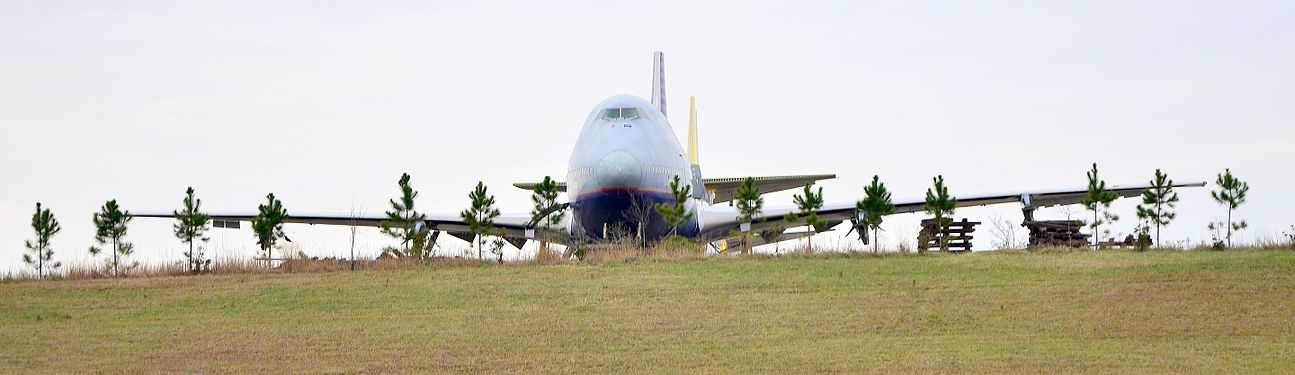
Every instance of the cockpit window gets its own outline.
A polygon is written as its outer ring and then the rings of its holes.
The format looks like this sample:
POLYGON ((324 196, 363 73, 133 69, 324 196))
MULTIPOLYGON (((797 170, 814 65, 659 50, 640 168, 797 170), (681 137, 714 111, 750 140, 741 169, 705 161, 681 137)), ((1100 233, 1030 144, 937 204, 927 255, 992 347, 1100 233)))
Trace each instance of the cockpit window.
POLYGON ((601 117, 608 119, 631 119, 640 117, 640 113, 638 108, 606 108, 602 113, 601 117))

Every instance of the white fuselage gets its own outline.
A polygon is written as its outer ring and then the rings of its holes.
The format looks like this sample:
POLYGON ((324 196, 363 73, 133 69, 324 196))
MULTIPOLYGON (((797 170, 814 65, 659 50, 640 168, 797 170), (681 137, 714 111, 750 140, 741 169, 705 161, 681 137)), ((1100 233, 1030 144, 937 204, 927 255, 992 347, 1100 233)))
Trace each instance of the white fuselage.
MULTIPOLYGON (((658 239, 669 233, 671 229, 661 218, 653 207, 656 203, 674 200, 670 185, 677 175, 681 186, 691 186, 693 177, 690 160, 664 115, 646 100, 630 95, 619 95, 608 98, 596 106, 587 118, 574 147, 570 161, 567 179, 567 192, 572 208, 572 234, 601 239, 616 233, 635 235, 640 231, 645 239, 658 239)), ((680 235, 695 235, 700 228, 695 216, 677 229, 680 235)), ((687 204, 690 213, 703 201, 689 198, 687 204)))

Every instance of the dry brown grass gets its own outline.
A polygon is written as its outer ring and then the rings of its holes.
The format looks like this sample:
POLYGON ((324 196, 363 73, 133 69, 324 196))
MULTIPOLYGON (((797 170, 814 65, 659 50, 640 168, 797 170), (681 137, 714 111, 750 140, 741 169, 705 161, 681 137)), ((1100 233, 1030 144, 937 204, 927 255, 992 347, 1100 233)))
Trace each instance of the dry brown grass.
POLYGON ((558 246, 545 244, 540 246, 534 258, 528 260, 529 262, 537 264, 562 264, 568 262, 568 260, 562 256, 562 249, 558 246))
MULTIPOLYGON (((434 257, 421 260, 410 258, 402 258, 382 257, 377 259, 364 259, 354 261, 354 270, 378 270, 382 271, 407 270, 429 267, 444 267, 477 266, 493 263, 474 259, 457 257, 434 257)), ((352 270, 352 263, 349 259, 327 258, 320 259, 304 258, 283 260, 273 270, 290 273, 306 273, 347 271, 352 270)))
MULTIPOLYGON (((632 243, 592 244, 583 260, 564 259, 560 250, 538 251, 534 258, 508 262, 517 265, 556 265, 576 263, 596 264, 610 262, 699 259, 714 256, 704 244, 680 241, 663 243, 651 248, 640 248, 632 243)), ((299 251, 283 251, 287 259, 276 261, 272 268, 263 260, 241 257, 223 257, 213 260, 212 267, 203 274, 221 275, 270 272, 305 273, 351 271, 351 260, 336 258, 312 258, 299 251)), ((74 264, 63 267, 47 278, 53 280, 83 280, 90 279, 184 276, 191 275, 181 261, 166 263, 143 263, 116 277, 102 264, 74 264)), ((383 257, 378 259, 356 259, 353 270, 402 270, 433 267, 478 266, 495 262, 459 257, 434 257, 420 261, 412 259, 383 257)), ((793 243, 782 247, 778 254, 756 254, 743 256, 760 258, 773 257, 834 256, 842 254, 858 257, 876 256, 867 251, 843 251, 824 245, 817 245, 811 253, 805 243, 793 243)), ((1275 238, 1260 236, 1242 249, 1282 250, 1295 249, 1295 243, 1283 236, 1275 238)), ((1014 250, 1001 250, 997 252, 1070 253, 1092 251, 1087 248, 1048 247, 1014 250)), ((0 282, 11 282, 36 279, 33 271, 10 271, 0 276, 0 282)), ((1175 251, 1218 251, 1207 244, 1201 243, 1187 248, 1159 247, 1150 250, 1175 251)), ((901 242, 899 252, 881 252, 879 256, 918 256, 901 242)))
MULTIPOLYGON (((331 258, 312 258, 298 254, 281 260, 276 260, 274 266, 269 266, 264 260, 242 257, 225 257, 213 259, 211 267, 200 275, 218 275, 272 273, 280 272, 289 273, 310 273, 348 271, 352 270, 351 261, 347 259, 331 258)), ((115 275, 103 264, 75 264, 60 268, 52 276, 47 276, 47 280, 81 280, 127 278, 141 278, 179 276, 195 276, 182 261, 162 263, 145 263, 126 270, 119 275, 115 275)), ((424 267, 442 267, 473 266, 491 263, 474 259, 451 257, 434 257, 421 261, 409 258, 356 259, 353 270, 403 270, 424 267)), ((28 272, 11 272, 0 277, 0 281, 16 281, 35 280, 35 274, 28 272)), ((560 263, 556 261, 549 261, 550 264, 560 263)))
MULTIPOLYGON (((1256 238, 1249 247, 1257 248, 1267 250, 1278 250, 1295 249, 1295 235, 1285 233, 1281 233, 1283 234, 1270 236, 1266 235, 1261 235, 1256 238)), ((1295 231, 1294 227, 1291 231, 1295 231)))
POLYGON ((678 260, 699 258, 706 256, 706 248, 704 244, 679 242, 675 243, 666 243, 650 248, 644 248, 631 244, 618 244, 596 245, 591 246, 587 254, 582 261, 593 264, 617 261, 642 260, 678 260))
MULTIPOLYGON (((110 269, 102 264, 75 264, 66 266, 49 278, 56 280, 75 280, 119 278, 158 277, 192 275, 183 261, 161 263, 142 263, 134 267, 125 269, 120 275, 113 275, 110 269)), ((267 272, 265 264, 249 258, 231 257, 224 257, 213 259, 211 269, 204 273, 215 274, 234 274, 267 272)), ((35 275, 23 275, 29 277, 35 275)))

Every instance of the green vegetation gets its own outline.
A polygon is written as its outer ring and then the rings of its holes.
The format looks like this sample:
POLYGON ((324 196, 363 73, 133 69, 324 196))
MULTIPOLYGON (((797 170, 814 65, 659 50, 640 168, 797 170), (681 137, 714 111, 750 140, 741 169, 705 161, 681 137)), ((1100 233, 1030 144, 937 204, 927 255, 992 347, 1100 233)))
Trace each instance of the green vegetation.
POLYGON ((1242 250, 1227 252, 1190 251, 1022 252, 958 255, 842 255, 770 257, 717 257, 677 261, 645 260, 563 265, 420 267, 402 270, 294 274, 275 273, 65 281, 13 282, 0 285, 0 373, 265 373, 866 373, 1257 373, 1290 371, 1295 361, 1295 251, 1242 250))
POLYGON ((807 183, 803 188, 802 194, 793 194, 793 203, 798 207, 799 215, 805 217, 805 222, 811 234, 806 237, 807 241, 806 252, 813 254, 813 234, 826 229, 826 222, 818 217, 818 212, 822 207, 824 203, 821 186, 816 192, 811 189, 812 183, 807 183))
POLYGON ((23 261, 37 269, 37 278, 44 278, 47 272, 56 269, 61 266, 61 262, 52 262, 53 251, 50 242, 53 236, 61 231, 61 226, 48 208, 42 208, 42 203, 36 202, 36 210, 31 219, 31 224, 35 233, 35 240, 25 240, 25 246, 30 253, 23 254, 23 261))
POLYGON ((272 249, 277 245, 280 239, 286 239, 286 235, 283 232, 283 225, 288 218, 288 214, 281 201, 278 200, 273 193, 267 194, 267 203, 263 205, 258 205, 258 215, 252 219, 252 228, 261 250, 265 252, 267 265, 273 265, 272 249))
POLYGON ((113 276, 124 276, 124 271, 131 269, 139 265, 137 261, 124 267, 121 265, 129 255, 133 254, 133 245, 122 240, 127 232, 127 225, 133 218, 128 211, 121 210, 115 200, 110 200, 101 207, 100 212, 93 214, 93 222, 96 228, 95 242, 99 245, 88 248, 91 255, 97 255, 103 252, 102 246, 109 246, 112 256, 108 261, 108 268, 113 276))
POLYGON ((1150 187, 1142 193, 1142 203, 1136 207, 1138 218, 1148 221, 1155 226, 1155 245, 1163 246, 1160 235, 1161 226, 1168 225, 1177 215, 1172 211, 1179 199, 1177 193, 1172 189, 1173 183, 1160 169, 1156 169, 1154 179, 1150 181, 1150 187))
POLYGON ((749 177, 742 181, 744 182, 735 190, 734 200, 736 204, 740 222, 749 223, 762 211, 764 201, 759 189, 755 186, 753 178, 749 177))
MULTIPOLYGON (((549 176, 545 176, 542 182, 535 185, 531 198, 533 205, 531 216, 530 227, 539 229, 536 234, 539 244, 537 258, 548 254, 548 246, 546 239, 553 225, 560 223, 565 216, 564 205, 558 202, 559 193, 556 182, 549 176)), ((643 223, 637 223, 640 227, 643 223)))
POLYGON ((401 192, 399 200, 393 198, 389 201, 391 208, 385 212, 387 219, 379 223, 380 230, 385 234, 401 241, 402 249, 392 249, 391 253, 402 256, 407 256, 422 260, 425 256, 425 239, 429 230, 420 225, 426 219, 426 215, 417 211, 415 207, 415 199, 418 194, 410 185, 410 176, 405 172, 397 182, 401 192))
POLYGON ((654 208, 662 218, 671 228, 671 236, 677 236, 678 228, 692 218, 692 212, 688 211, 686 207, 686 203, 691 196, 691 185, 685 185, 681 183, 680 177, 676 175, 671 182, 670 186, 674 201, 657 203, 654 208))
MULTIPOLYGON (((1225 173, 1219 174, 1216 183, 1219 190, 1210 192, 1212 197, 1218 203, 1227 207, 1226 238, 1226 244, 1228 248, 1232 247, 1232 235, 1234 231, 1238 231, 1249 226, 1245 221, 1233 222, 1233 212, 1236 208, 1245 203, 1246 197, 1249 187, 1248 183, 1243 182, 1235 177, 1230 173, 1230 169, 1225 169, 1225 173)), ((1211 224, 1211 230, 1215 230, 1214 224, 1211 224)))
POLYGON ((762 231, 759 234, 764 242, 774 244, 775 248, 775 255, 781 254, 781 242, 777 241, 778 238, 783 235, 786 228, 796 222, 796 215, 792 213, 788 213, 783 216, 782 220, 772 219, 770 228, 762 231))
POLYGON ((1093 245, 1094 249, 1098 248, 1101 236, 1100 228, 1101 224, 1109 223, 1113 223, 1120 218, 1109 211, 1110 204, 1120 197, 1116 192, 1107 190, 1105 181, 1099 178, 1097 164, 1093 162, 1092 169, 1087 173, 1088 183, 1088 195, 1080 202, 1084 207, 1093 213, 1093 221, 1087 225, 1092 229, 1093 245))
POLYGON ((484 251, 486 236, 494 233, 494 219, 501 215, 500 210, 494 207, 495 201, 494 197, 488 194, 488 189, 480 180, 473 191, 469 193, 470 207, 460 213, 460 217, 468 224, 471 232, 475 234, 478 250, 478 260, 484 259, 484 251))
POLYGON ((1295 225, 1292 225, 1288 230, 1283 232, 1283 235, 1287 241, 1287 246, 1292 249, 1295 249, 1295 225))
POLYGON ((882 221, 884 216, 893 213, 895 209, 891 196, 884 183, 879 182, 879 176, 875 175, 870 185, 864 187, 865 198, 856 203, 856 210, 865 214, 860 223, 867 227, 859 229, 862 230, 872 229, 873 233, 872 240, 874 247, 874 254, 879 252, 880 241, 878 235, 882 221))
POLYGON ((211 260, 204 257, 202 245, 195 248, 194 241, 200 241, 205 244, 210 238, 204 236, 210 223, 210 216, 201 212, 201 200, 195 197, 195 193, 193 187, 187 187, 183 210, 177 210, 173 212, 177 222, 173 225, 173 230, 176 237, 188 245, 189 249, 184 254, 186 261, 186 266, 191 273, 200 273, 209 270, 211 266, 211 260))
MULTIPOLYGON (((933 178, 933 187, 926 190, 925 199, 924 210, 933 216, 937 225, 941 232, 944 232, 951 220, 949 217, 955 213, 955 209, 957 205, 957 199, 949 194, 942 175, 933 178)), ((948 248, 948 235, 941 235, 940 247, 940 251, 947 252, 948 248)), ((926 245, 925 240, 922 240, 918 247, 918 252, 925 252, 926 245)))
MULTIPOLYGON (((755 217, 761 213, 764 201, 759 189, 755 185, 754 178, 748 176, 743 182, 735 191, 734 199, 739 215, 739 222, 744 223, 749 226, 755 217)), ((741 236, 742 240, 741 253, 749 253, 751 250, 750 239, 750 229, 742 231, 741 236)))

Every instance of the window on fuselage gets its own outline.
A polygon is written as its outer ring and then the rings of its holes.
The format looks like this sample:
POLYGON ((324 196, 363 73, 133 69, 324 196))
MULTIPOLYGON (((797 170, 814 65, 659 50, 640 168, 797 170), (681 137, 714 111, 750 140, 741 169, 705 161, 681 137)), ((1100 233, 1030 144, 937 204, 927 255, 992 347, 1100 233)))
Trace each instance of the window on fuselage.
POLYGON ((631 119, 640 117, 640 112, 638 108, 606 108, 602 113, 601 117, 608 119, 631 119))

